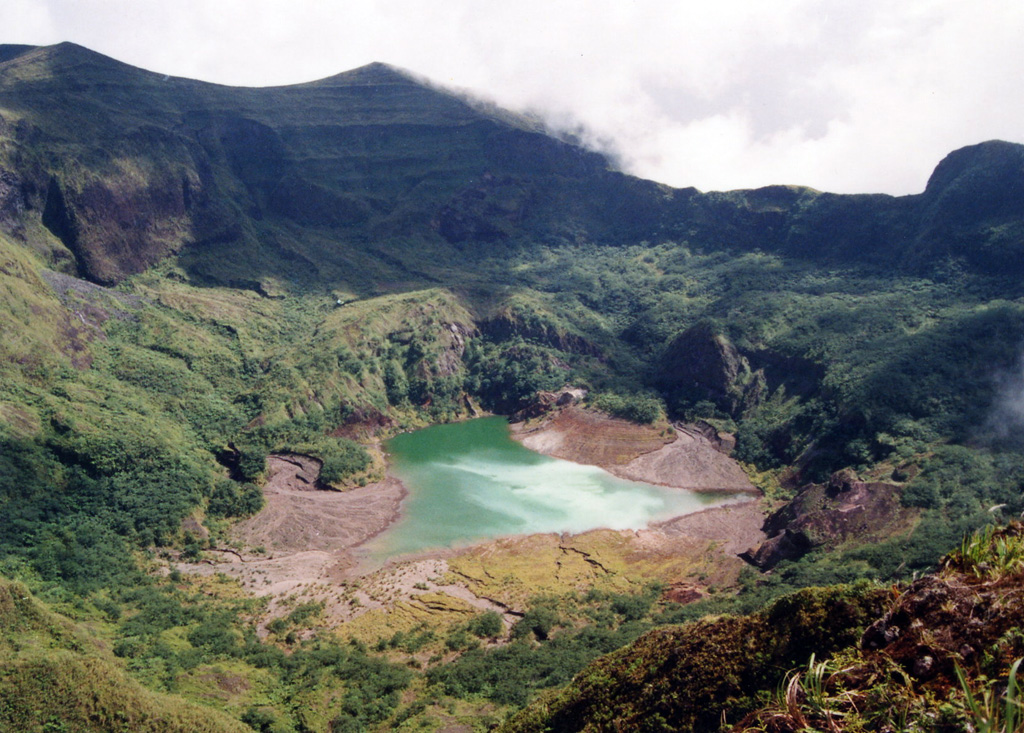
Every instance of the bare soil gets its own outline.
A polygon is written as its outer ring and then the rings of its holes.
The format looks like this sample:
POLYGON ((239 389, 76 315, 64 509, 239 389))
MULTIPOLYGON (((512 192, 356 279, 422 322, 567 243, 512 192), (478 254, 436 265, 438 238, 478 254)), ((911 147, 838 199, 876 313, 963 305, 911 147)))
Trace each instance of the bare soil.
POLYGON ((242 552, 212 551, 206 553, 214 563, 206 567, 238 577, 246 588, 259 595, 278 595, 290 593, 308 584, 343 577, 360 563, 356 548, 389 526, 398 516, 400 504, 407 491, 398 479, 390 476, 380 482, 343 492, 318 489, 319 462, 307 457, 288 454, 268 458, 268 477, 264 488, 265 506, 257 515, 241 522, 232 529, 232 539, 246 549, 242 552))
POLYGON ((596 465, 622 478, 658 485, 702 491, 718 491, 759 493, 736 462, 699 433, 668 428, 658 429, 650 426, 640 425, 577 407, 567 407, 538 424, 521 423, 513 426, 513 437, 526 447, 544 454, 580 463, 596 465))

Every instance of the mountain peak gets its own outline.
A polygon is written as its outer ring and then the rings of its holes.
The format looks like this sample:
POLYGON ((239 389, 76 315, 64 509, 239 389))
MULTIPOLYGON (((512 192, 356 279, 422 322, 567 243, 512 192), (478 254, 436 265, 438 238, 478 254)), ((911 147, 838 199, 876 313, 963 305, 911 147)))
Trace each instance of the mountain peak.
POLYGON ((366 86, 405 85, 428 86, 411 72, 396 66, 381 62, 372 63, 297 86, 366 86))
MULTIPOLYGON (((927 183, 925 193, 934 195, 949 188, 956 181, 967 178, 974 179, 1005 179, 1019 178, 1024 170, 1024 145, 999 140, 991 140, 964 147, 951 152, 937 165, 927 183)), ((1008 182, 996 180, 993 185, 1008 182)))
POLYGON ((37 79, 73 74, 79 77, 105 77, 109 74, 135 74, 159 76, 153 72, 147 71, 71 42, 62 42, 48 46, 4 45, 0 46, 0 66, 22 80, 37 79))
POLYGON ((65 41, 55 44, 44 46, 28 46, 22 45, 0 46, 0 59, 4 56, 4 50, 11 49, 9 58, 14 58, 30 56, 34 58, 76 62, 87 61, 102 61, 109 64, 127 66, 122 62, 72 42, 65 41))

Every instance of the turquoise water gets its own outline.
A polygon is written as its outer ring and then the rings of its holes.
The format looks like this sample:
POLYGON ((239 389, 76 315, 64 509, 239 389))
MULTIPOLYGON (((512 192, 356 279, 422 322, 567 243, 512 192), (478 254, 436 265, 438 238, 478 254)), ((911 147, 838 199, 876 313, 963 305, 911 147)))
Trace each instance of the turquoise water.
POLYGON ((437 426, 395 437, 387 445, 393 471, 410 492, 402 507, 402 519, 365 546, 376 559, 431 549, 452 547, 499 536, 546 532, 578 532, 600 527, 615 529, 641 528, 655 520, 666 519, 738 499, 734 496, 699 493, 622 480, 598 468, 547 457, 529 450, 511 439, 506 419, 495 417, 437 426))

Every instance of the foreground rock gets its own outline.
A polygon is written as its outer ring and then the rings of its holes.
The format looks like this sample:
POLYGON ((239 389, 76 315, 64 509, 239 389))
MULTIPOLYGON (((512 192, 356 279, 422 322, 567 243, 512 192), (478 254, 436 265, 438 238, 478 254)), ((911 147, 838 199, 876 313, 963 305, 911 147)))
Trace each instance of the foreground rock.
POLYGON ((1019 730, 1005 724, 1004 711, 1016 715, 1017 666, 1024 655, 1024 600, 1020 591, 1024 580, 1024 525, 1014 521, 1005 528, 981 530, 940 561, 941 570, 903 586, 880 587, 863 584, 804 589, 781 598, 754 614, 709 616, 685 625, 660 627, 585 667, 570 684, 539 699, 498 727, 502 733, 580 732, 654 730, 796 733, 803 731, 925 731, 1019 730))
POLYGON ((756 691, 774 688, 785 670, 804 664, 813 651, 820 657, 857 643, 863 628, 883 610, 884 592, 841 588, 807 589, 783 598, 752 616, 711 616, 683 626, 667 626, 651 631, 632 644, 592 662, 568 686, 550 694, 511 717, 498 730, 504 733, 576 732, 665 730, 680 731, 719 731, 728 720, 734 720, 757 704, 756 691))

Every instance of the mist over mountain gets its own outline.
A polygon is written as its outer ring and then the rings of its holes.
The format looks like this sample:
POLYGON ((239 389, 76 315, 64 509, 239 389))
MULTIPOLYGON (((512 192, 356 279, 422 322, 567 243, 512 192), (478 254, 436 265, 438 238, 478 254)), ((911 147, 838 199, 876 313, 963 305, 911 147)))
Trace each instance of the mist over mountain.
POLYGON ((177 251, 196 275, 227 280, 258 279, 257 262, 294 279, 317 278, 366 253, 372 239, 396 238, 445 251, 482 252, 492 243, 539 239, 551 245, 584 241, 613 244, 686 240, 695 246, 776 252, 824 262, 857 260, 919 270, 948 255, 993 272, 1019 261, 1019 231, 1011 225, 1021 215, 1021 146, 994 142, 957 151, 938 166, 924 193, 908 197, 831 195, 791 186, 722 193, 670 188, 616 173, 601 156, 544 134, 535 123, 467 100, 379 63, 314 82, 286 87, 237 89, 173 78, 133 68, 69 43, 50 47, 3 47, 0 88, 10 151, 5 174, 16 176, 28 207, 43 212, 44 223, 74 255, 78 269, 93 280, 113 283, 177 251), (314 248, 299 232, 307 229, 334 238, 341 246, 314 248))

